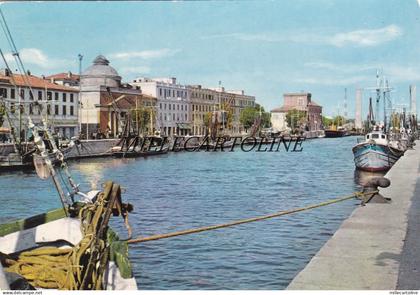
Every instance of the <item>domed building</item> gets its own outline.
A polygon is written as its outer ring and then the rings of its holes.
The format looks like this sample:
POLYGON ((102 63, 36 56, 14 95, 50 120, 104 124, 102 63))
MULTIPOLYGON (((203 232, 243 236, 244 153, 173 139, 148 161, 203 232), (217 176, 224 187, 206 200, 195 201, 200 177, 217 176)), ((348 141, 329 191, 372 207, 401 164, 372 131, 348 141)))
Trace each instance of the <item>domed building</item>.
POLYGON ((121 83, 122 78, 114 68, 108 64, 111 62, 103 55, 99 55, 93 61, 92 65, 83 71, 80 78, 80 116, 82 139, 88 139, 102 137, 117 137, 121 134, 125 121, 126 115, 137 105, 143 105, 152 107, 156 107, 156 98, 148 95, 143 95, 139 87, 128 86, 121 83))

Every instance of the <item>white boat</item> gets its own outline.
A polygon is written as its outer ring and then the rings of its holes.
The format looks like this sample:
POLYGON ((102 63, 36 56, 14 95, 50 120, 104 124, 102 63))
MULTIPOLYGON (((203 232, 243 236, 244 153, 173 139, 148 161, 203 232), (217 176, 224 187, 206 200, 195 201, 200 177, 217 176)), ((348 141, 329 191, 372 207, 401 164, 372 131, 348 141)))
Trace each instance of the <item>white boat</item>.
MULTIPOLYGON (((79 247, 85 244, 86 238, 82 230, 82 220, 77 217, 66 216, 65 211, 61 208, 22 220, 0 225, 0 290, 56 289, 66 290, 72 285, 67 285, 61 280, 58 274, 60 267, 66 269, 62 272, 67 276, 74 275, 70 266, 66 265, 66 256, 79 251, 79 247), (58 260, 55 264, 48 263, 48 259, 58 260), (41 251, 55 253, 40 255, 41 251), (63 251, 61 255, 54 254, 59 251, 63 251), (58 259, 64 261, 59 263, 58 259), (45 260, 45 265, 41 263, 45 260)), ((132 272, 128 254, 128 248, 118 237, 115 233, 108 229, 105 241, 104 253, 108 257, 101 268, 96 267, 93 271, 101 280, 97 284, 95 289, 99 287, 105 290, 137 290, 137 284, 132 272)), ((96 198, 100 191, 93 191, 87 194, 96 198)), ((83 289, 92 289, 93 284, 86 285, 83 289)), ((75 283, 72 289, 79 286, 75 283)))
POLYGON ((400 157, 404 154, 404 150, 398 142, 389 141, 386 134, 379 130, 375 130, 367 134, 362 142, 353 147, 354 161, 357 168, 366 171, 385 171, 390 169, 400 157))

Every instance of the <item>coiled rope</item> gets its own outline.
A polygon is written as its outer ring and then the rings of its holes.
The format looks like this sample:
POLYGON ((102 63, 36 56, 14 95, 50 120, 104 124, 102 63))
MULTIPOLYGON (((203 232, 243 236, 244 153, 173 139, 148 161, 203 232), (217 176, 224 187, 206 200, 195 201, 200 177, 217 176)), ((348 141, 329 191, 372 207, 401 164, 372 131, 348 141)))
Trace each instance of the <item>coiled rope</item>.
POLYGON ((96 202, 92 204, 87 204, 80 209, 79 214, 83 236, 82 240, 74 247, 66 248, 59 248, 55 246, 49 246, 38 248, 20 253, 17 258, 7 257, 4 262, 8 267, 4 270, 19 274, 29 281, 32 286, 39 288, 70 290, 99 290, 103 289, 103 278, 105 269, 109 259, 109 244, 106 238, 106 233, 109 220, 115 201, 120 196, 120 186, 107 181, 104 192, 100 193, 96 202))
POLYGON ((139 237, 132 239, 127 240, 128 244, 142 243, 150 241, 165 239, 173 237, 187 235, 202 232, 225 228, 247 223, 255 222, 300 212, 317 208, 341 202, 354 198, 361 199, 364 197, 371 196, 379 192, 377 191, 365 192, 356 192, 350 195, 334 199, 320 203, 298 208, 287 210, 281 211, 267 215, 260 216, 252 218, 243 219, 221 224, 213 225, 191 229, 162 234, 158 234, 146 237, 139 237))

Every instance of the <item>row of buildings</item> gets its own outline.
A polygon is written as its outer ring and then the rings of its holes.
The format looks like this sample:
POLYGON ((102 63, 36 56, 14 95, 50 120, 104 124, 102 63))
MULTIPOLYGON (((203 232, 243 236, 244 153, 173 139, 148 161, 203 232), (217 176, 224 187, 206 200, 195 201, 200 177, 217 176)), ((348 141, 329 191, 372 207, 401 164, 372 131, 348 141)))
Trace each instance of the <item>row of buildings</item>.
POLYGON ((90 138, 95 137, 99 134, 109 137, 117 137, 122 131, 122 124, 125 118, 131 110, 141 107, 150 110, 151 118, 146 130, 150 133, 157 131, 165 135, 206 135, 206 114, 213 111, 224 110, 229 107, 233 117, 228 133, 235 134, 240 134, 244 129, 239 120, 241 111, 246 107, 255 105, 255 96, 246 95, 243 91, 227 91, 223 87, 215 88, 207 88, 200 85, 184 85, 177 82, 176 78, 137 78, 127 83, 122 83, 122 78, 105 57, 101 55, 94 59, 93 64, 83 71, 80 76, 72 73, 61 73, 49 76, 38 77, 30 74, 26 75, 11 74, 5 69, 0 74, 0 94, 10 110, 10 118, 16 127, 23 117, 25 121, 25 114, 30 114, 32 119, 36 122, 41 120, 41 115, 47 115, 48 119, 60 134, 66 137, 70 137, 81 134, 90 138), (13 107, 20 106, 19 111, 13 107))

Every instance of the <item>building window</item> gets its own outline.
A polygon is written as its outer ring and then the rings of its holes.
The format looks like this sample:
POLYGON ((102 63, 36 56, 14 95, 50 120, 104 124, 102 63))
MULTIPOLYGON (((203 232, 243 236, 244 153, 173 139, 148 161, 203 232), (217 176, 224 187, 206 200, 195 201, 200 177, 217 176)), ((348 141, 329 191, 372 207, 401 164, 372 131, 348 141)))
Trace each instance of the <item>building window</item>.
POLYGON ((59 115, 59 106, 57 105, 55 105, 55 115, 59 115))
POLYGON ((55 94, 55 100, 58 101, 59 97, 59 93, 57 92, 55 92, 54 96, 55 94))
POLYGON ((62 115, 66 116, 66 107, 64 104, 62 107, 62 115))
POLYGON ((70 106, 70 115, 73 116, 74 114, 74 106, 70 106))
POLYGON ((159 94, 161 98, 162 96, 162 88, 159 88, 159 94))
POLYGON ((38 91, 38 100, 42 100, 42 91, 38 91))
POLYGON ((179 111, 179 103, 177 106, 177 110, 179 111))
POLYGON ((11 99, 15 99, 15 89, 11 89, 11 91, 10 95, 11 99))
POLYGON ((5 88, 0 88, 0 96, 3 96, 1 97, 6 98, 7 96, 7 89, 5 88))
POLYGON ((72 92, 70 95, 70 102, 74 102, 74 95, 72 92))
POLYGON ((160 109, 162 109, 162 103, 160 103, 160 109))
POLYGON ((185 114, 185 121, 187 121, 187 114, 185 114))
POLYGON ((173 115, 173 121, 175 121, 175 112, 173 115))
POLYGON ((49 103, 47 106, 47 115, 51 115, 51 106, 49 103))
POLYGON ((171 110, 171 104, 169 104, 169 110, 171 110))
POLYGON ((164 107, 164 109, 165 111, 167 106, 165 102, 164 107))
POLYGON ((66 102, 67 100, 67 98, 66 93, 63 93, 63 102, 66 102))
POLYGON ((33 113, 33 105, 31 102, 29 105, 29 114, 32 115, 33 113))
POLYGON ((52 92, 48 91, 47 94, 47 100, 50 100, 48 101, 52 100, 52 92))
POLYGON ((33 91, 29 90, 29 96, 30 100, 34 100, 34 98, 33 91))

